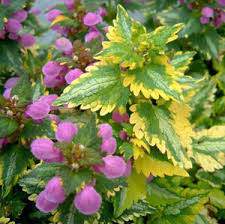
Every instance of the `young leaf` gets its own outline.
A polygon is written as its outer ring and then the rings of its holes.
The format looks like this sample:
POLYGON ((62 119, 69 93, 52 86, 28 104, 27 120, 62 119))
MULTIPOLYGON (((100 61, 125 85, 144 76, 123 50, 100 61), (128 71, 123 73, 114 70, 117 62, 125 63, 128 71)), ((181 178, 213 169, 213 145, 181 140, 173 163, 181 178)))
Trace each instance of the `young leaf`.
POLYGON ((225 126, 213 126, 212 128, 208 129, 204 129, 200 132, 196 133, 195 140, 192 145, 191 149, 189 149, 188 154, 189 152, 189 157, 193 158, 196 162, 198 164, 202 167, 204 171, 211 172, 215 171, 217 169, 221 169, 225 164, 225 146, 224 148, 225 142, 225 126))
POLYGON ((23 176, 24 172, 26 169, 30 164, 30 160, 32 156, 29 150, 22 147, 23 146, 12 145, 9 147, 6 148, 8 149, 1 152, 0 161, 0 167, 1 173, 0 171, 1 176, 0 177, 2 181, 2 196, 5 197, 8 195, 12 188, 17 182, 19 178, 23 176))
POLYGON ((101 109, 100 114, 104 115, 112 111, 116 106, 125 108, 127 101, 128 103, 129 91, 127 88, 123 87, 120 75, 120 69, 118 65, 113 65, 99 62, 90 67, 89 73, 87 73, 76 80, 69 86, 65 88, 64 92, 54 103, 54 105, 60 105, 68 103, 69 107, 72 107, 80 105, 82 109, 86 109, 90 108, 93 112, 101 109))
POLYGON ((16 121, 9 118, 0 116, 0 139, 4 138, 5 137, 10 135, 18 129, 18 123, 16 121))
POLYGON ((106 35, 109 41, 103 43, 104 50, 99 53, 95 56, 95 59, 100 60, 107 60, 111 61, 115 64, 119 64, 122 62, 123 67, 128 67, 128 66, 132 69, 136 67, 142 67, 144 62, 144 58, 140 55, 137 49, 138 48, 140 49, 150 45, 146 41, 146 37, 144 38, 146 34, 146 30, 144 26, 137 22, 134 22, 128 15, 124 8, 119 5, 117 8, 117 16, 115 21, 114 19, 114 26, 109 26, 109 31, 106 35), (143 35, 143 38, 139 37, 143 35))
POLYGON ((120 151, 124 156, 124 158, 126 162, 131 158, 133 157, 133 152, 134 154, 133 149, 133 144, 132 144, 128 142, 124 142, 120 147, 119 149, 120 151))
POLYGON ((134 133, 140 140, 143 136, 151 146, 156 145, 160 150, 163 153, 167 152, 168 159, 172 159, 174 166, 178 165, 181 167, 192 167, 190 160, 186 156, 185 151, 183 147, 187 147, 192 142, 191 137, 193 135, 193 131, 188 120, 190 108, 185 105, 182 105, 176 102, 170 104, 166 104, 154 106, 150 102, 144 101, 140 101, 137 105, 132 105, 130 109, 133 112, 130 118, 130 122, 134 125, 134 133))

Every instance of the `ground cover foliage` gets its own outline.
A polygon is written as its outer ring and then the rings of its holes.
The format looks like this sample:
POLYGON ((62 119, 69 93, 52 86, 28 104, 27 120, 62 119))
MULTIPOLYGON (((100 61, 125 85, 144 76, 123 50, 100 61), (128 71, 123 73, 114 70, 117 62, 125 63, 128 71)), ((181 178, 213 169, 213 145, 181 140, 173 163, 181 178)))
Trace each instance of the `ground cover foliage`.
POLYGON ((0 178, 0 223, 56 223, 60 224, 105 223, 164 224, 209 224, 224 223, 225 219, 225 42, 225 0, 219 0, 76 0, 66 0, 45 10, 49 25, 40 24, 36 16, 41 10, 32 8, 34 0, 1 0, 0 5, 0 178), (56 32, 53 43, 40 43, 37 39, 50 29, 56 32))

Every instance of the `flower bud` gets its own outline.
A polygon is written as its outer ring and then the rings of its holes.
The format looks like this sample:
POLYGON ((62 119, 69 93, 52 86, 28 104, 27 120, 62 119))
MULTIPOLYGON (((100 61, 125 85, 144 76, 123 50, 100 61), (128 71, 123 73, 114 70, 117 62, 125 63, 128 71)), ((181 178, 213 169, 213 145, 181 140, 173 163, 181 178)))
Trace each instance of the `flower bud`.
POLYGON ((107 10, 105 8, 101 7, 99 7, 97 11, 97 14, 101 16, 102 17, 107 16, 107 10))
POLYGON ((117 145, 116 139, 112 137, 111 137, 106 140, 104 141, 103 139, 103 144, 101 146, 101 152, 104 153, 102 152, 107 152, 107 155, 111 155, 115 153, 117 145))
POLYGON ((59 177, 55 177, 51 179, 46 186, 44 191, 44 195, 47 200, 51 202, 58 203, 62 203, 64 202, 66 198, 65 193, 64 191, 62 182, 59 177))
POLYGON ((127 133, 126 132, 122 130, 121 132, 120 130, 120 137, 122 140, 126 140, 127 138, 127 133))
POLYGON ((0 139, 0 149, 5 145, 9 142, 8 141, 7 137, 3 137, 5 138, 0 139))
POLYGON ((64 141, 68 142, 71 141, 73 134, 77 134, 78 129, 77 128, 73 123, 69 122, 63 122, 59 124, 56 132, 56 139, 60 142, 64 141))
POLYGON ((81 74, 83 74, 82 70, 78 69, 77 67, 76 69, 74 69, 68 72, 65 77, 67 83, 69 84, 73 83, 71 82, 73 81, 81 76, 81 74))
POLYGON ((123 176, 124 173, 126 169, 126 164, 122 158, 118 156, 108 156, 103 158, 104 164, 103 166, 102 164, 98 167, 100 171, 101 172, 108 178, 115 178, 123 176))
POLYGON ((39 195, 36 202, 36 207, 42 212, 47 213, 52 211, 58 207, 58 203, 51 202, 49 201, 45 198, 45 194, 43 190, 39 195))
POLYGON ((75 207, 82 213, 86 215, 90 215, 96 213, 99 209, 101 205, 102 199, 100 194, 96 192, 96 191, 93 186, 89 185, 86 185, 85 188, 78 193, 76 194, 74 202, 75 207))
POLYGON ((5 99, 10 99, 10 96, 12 88, 8 88, 4 91, 3 96, 5 99))
POLYGON ((83 18, 83 23, 87 26, 93 26, 101 22, 102 22, 102 20, 101 16, 91 12, 87 13, 83 18))
POLYGON ((123 122, 129 123, 129 115, 126 113, 122 114, 121 115, 119 111, 115 111, 112 115, 112 119, 117 122, 121 124, 123 122))
POLYGON ((60 117, 54 114, 49 114, 48 117, 49 120, 54 121, 55 121, 57 125, 61 122, 61 119, 59 118, 60 117))

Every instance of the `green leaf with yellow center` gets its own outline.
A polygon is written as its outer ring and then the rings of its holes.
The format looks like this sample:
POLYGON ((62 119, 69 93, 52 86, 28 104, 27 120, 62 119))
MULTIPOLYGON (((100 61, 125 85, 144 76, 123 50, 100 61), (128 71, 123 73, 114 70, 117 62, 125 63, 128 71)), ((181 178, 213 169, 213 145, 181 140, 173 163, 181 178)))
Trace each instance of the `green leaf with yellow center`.
POLYGON ((193 158, 196 162, 198 164, 205 170, 203 171, 211 172, 215 171, 217 169, 222 169, 225 164, 225 126, 213 126, 212 128, 208 129, 204 129, 196 134, 195 137, 195 142, 194 140, 192 146, 189 150, 188 153, 189 157, 193 158))
POLYGON ((138 22, 133 21, 133 19, 129 17, 127 13, 124 8, 119 5, 117 9, 117 15, 116 20, 113 21, 114 26, 109 26, 109 31, 106 36, 110 40, 103 43, 104 50, 96 55, 95 59, 100 60, 109 60, 116 64, 121 62, 123 67, 127 67, 129 66, 131 70, 136 67, 142 67, 143 63, 144 63, 144 59, 140 53, 140 52, 149 47, 149 43, 146 42, 147 36, 145 27, 138 22))
POLYGON ((130 91, 134 93, 135 96, 138 96, 141 92, 145 98, 149 98, 158 99, 161 97, 167 100, 171 99, 180 101, 181 86, 175 81, 178 79, 178 75, 174 69, 174 67, 167 63, 168 59, 166 56, 161 56, 156 58, 152 63, 143 67, 132 70, 127 70, 124 74, 124 81, 123 83, 125 87, 130 86, 130 91))
POLYGON ((133 112, 130 118, 130 123, 135 125, 134 126, 133 130, 136 136, 140 139, 144 137, 149 143, 152 146, 156 145, 160 150, 163 153, 167 152, 168 159, 171 159, 174 165, 178 165, 181 167, 189 168, 192 166, 190 160, 187 158, 185 149, 184 148, 191 144, 192 140, 191 138, 194 134, 192 129, 188 120, 190 109, 188 106, 174 101, 169 103, 162 102, 163 104, 155 106, 148 101, 139 101, 139 103, 130 107, 130 110, 133 112))
POLYGON ((100 115, 104 115, 113 111, 115 107, 125 108, 129 98, 129 92, 128 88, 124 87, 121 80, 120 74, 120 70, 119 65, 112 65, 107 63, 99 62, 90 67, 88 73, 84 74, 78 79, 72 82, 72 84, 66 88, 63 93, 54 103, 54 105, 59 105, 66 104, 70 107, 81 105, 81 109, 90 109, 95 112, 101 108, 100 115))

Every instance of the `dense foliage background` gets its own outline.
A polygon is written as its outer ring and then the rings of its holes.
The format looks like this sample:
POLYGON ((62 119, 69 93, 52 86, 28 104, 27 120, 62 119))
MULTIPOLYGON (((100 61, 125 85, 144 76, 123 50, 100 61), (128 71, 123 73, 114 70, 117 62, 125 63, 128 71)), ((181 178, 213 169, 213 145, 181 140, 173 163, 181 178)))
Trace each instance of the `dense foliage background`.
POLYGON ((35 223, 60 223, 65 224, 84 223, 189 224, 209 224, 224 223, 225 219, 225 58, 225 0, 61 0, 53 2, 26 0, 0 0, 0 187, 0 223, 16 224, 35 223))

